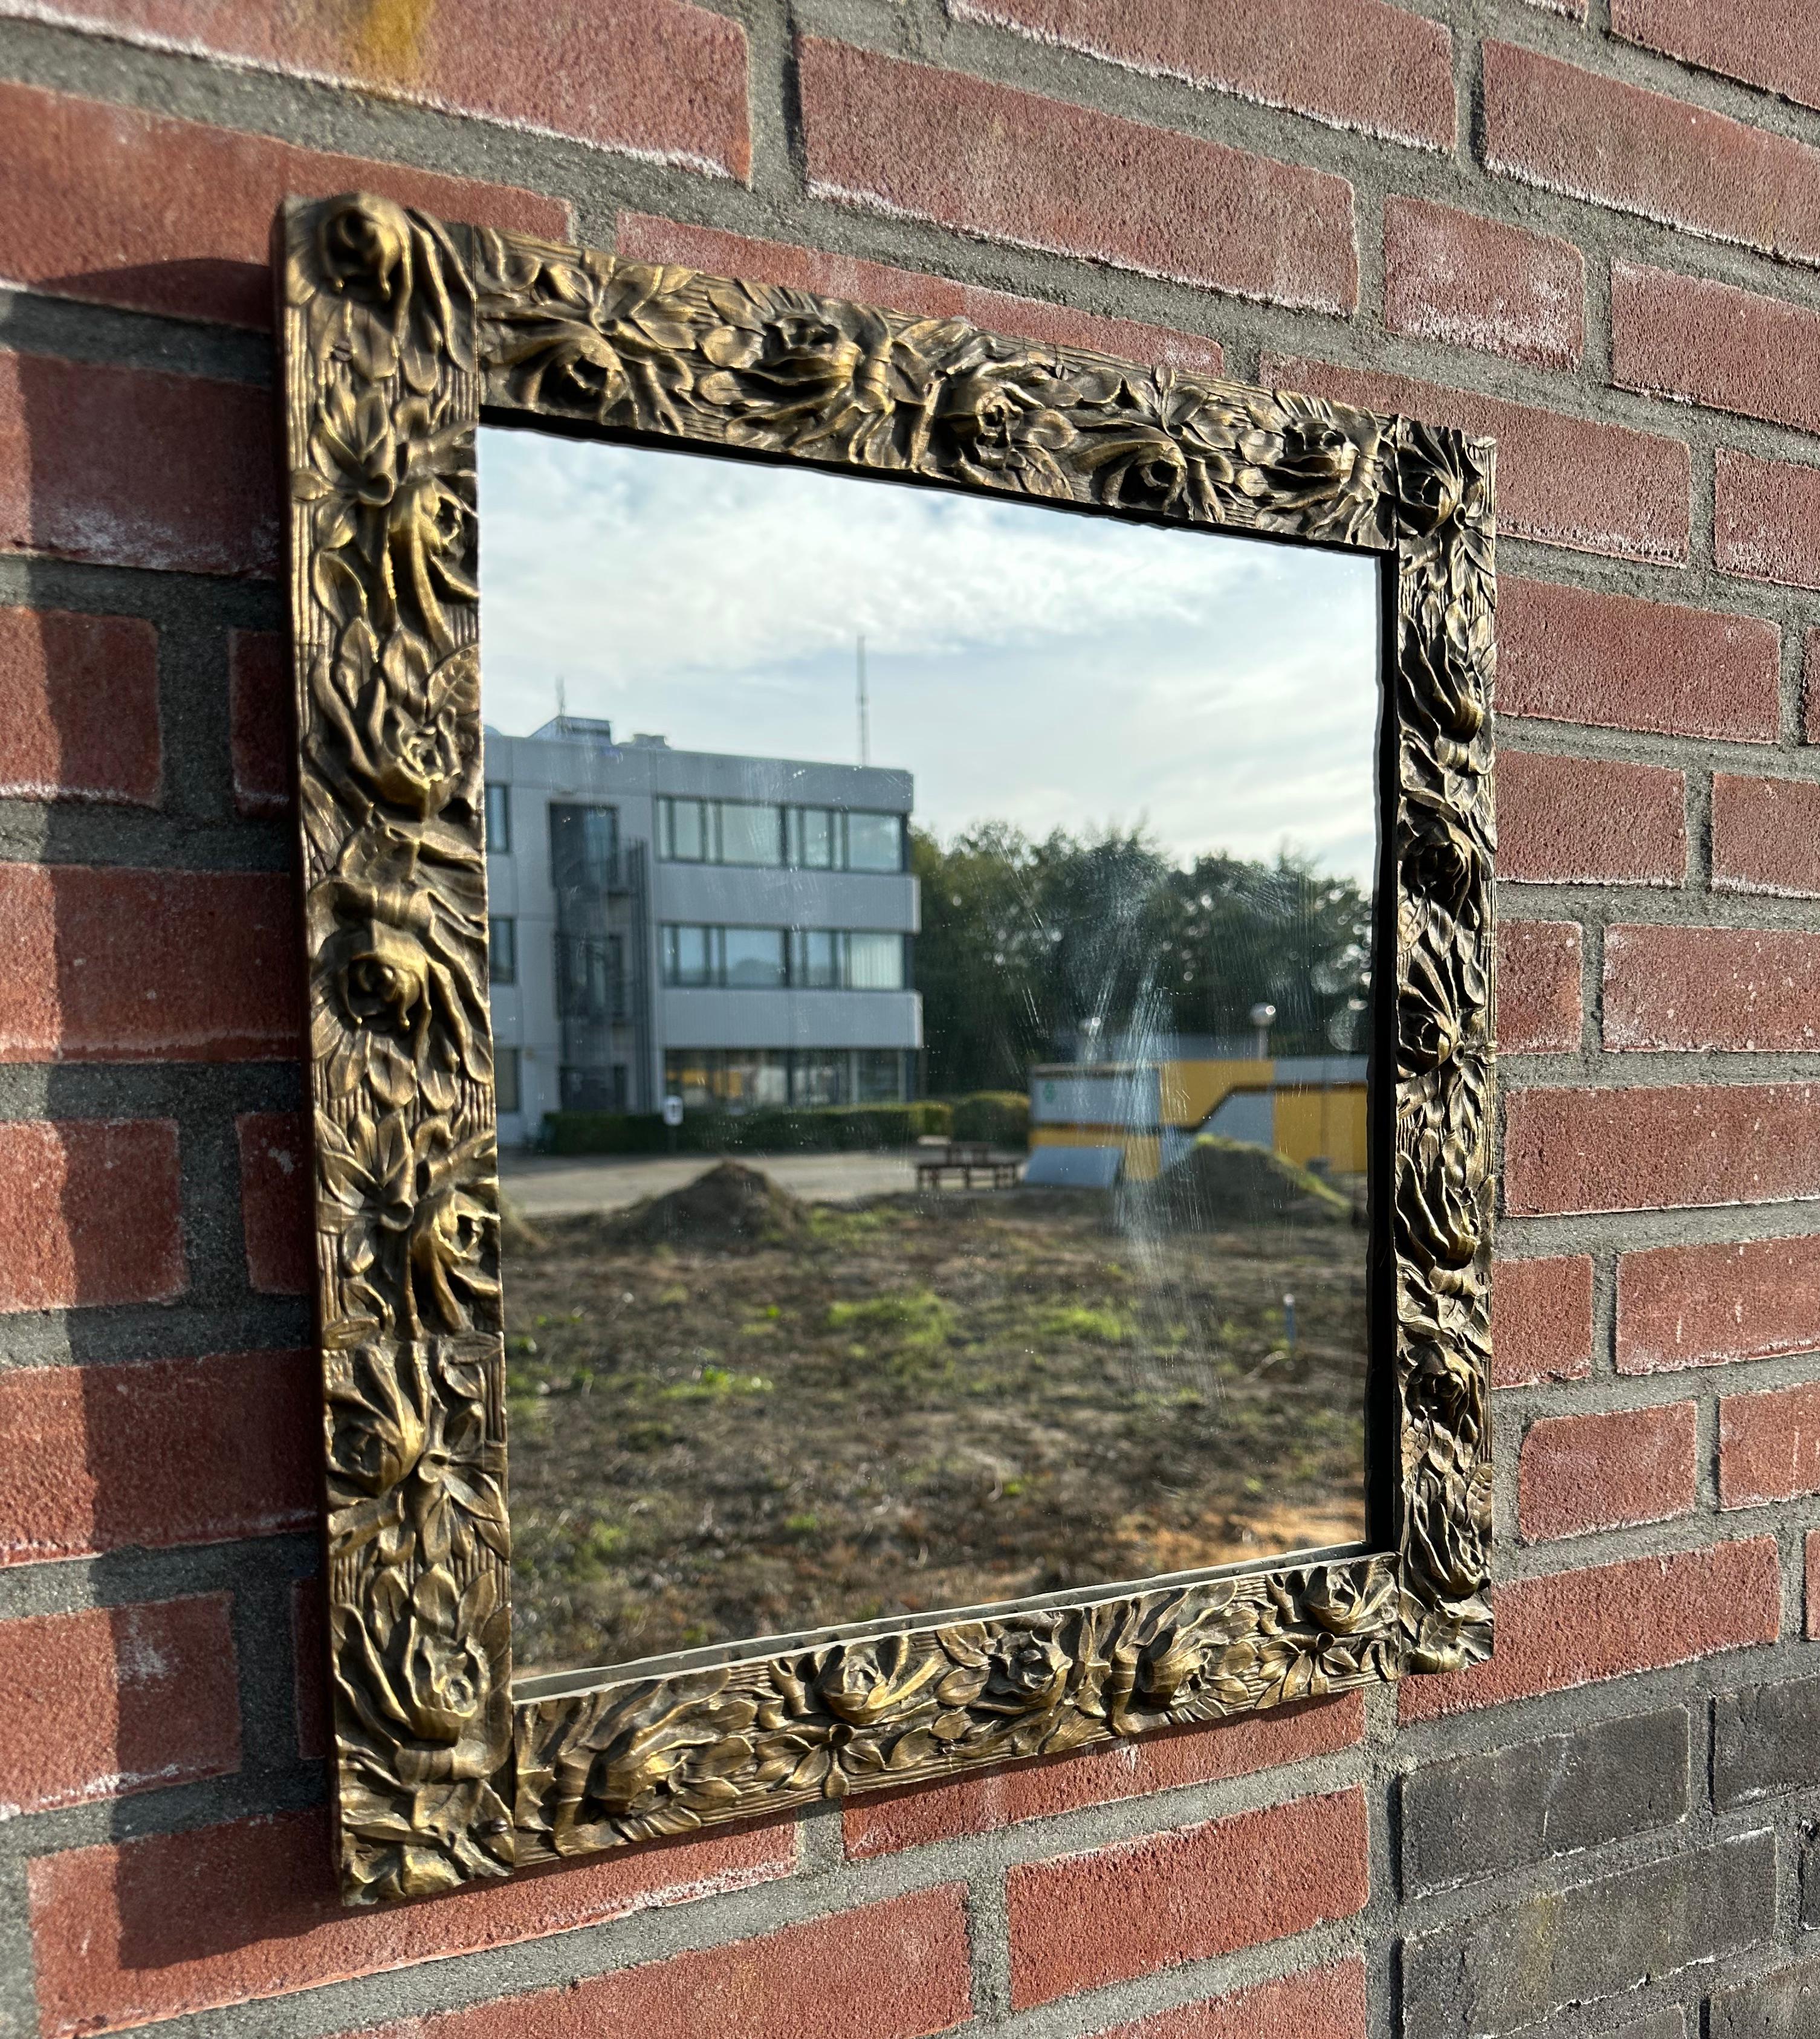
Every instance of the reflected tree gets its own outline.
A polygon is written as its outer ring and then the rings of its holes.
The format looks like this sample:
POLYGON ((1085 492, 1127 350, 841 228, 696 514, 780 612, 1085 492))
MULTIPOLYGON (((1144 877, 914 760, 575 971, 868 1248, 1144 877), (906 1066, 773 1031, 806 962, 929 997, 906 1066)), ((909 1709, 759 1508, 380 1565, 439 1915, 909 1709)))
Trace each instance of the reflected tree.
POLYGON ((1371 898, 1354 880, 1320 871, 1309 858, 1285 849, 1273 864, 1213 853, 1178 866, 1141 830, 1032 839, 1005 822, 987 822, 947 841, 919 830, 912 836, 912 865, 923 890, 915 982, 924 998, 929 1087, 935 1095, 1024 1088, 1033 1061, 1087 1059, 1136 1038, 1176 1034, 1249 1042, 1251 1008, 1267 1001, 1278 1009, 1271 1044, 1280 1055, 1360 1052, 1370 981, 1371 898))

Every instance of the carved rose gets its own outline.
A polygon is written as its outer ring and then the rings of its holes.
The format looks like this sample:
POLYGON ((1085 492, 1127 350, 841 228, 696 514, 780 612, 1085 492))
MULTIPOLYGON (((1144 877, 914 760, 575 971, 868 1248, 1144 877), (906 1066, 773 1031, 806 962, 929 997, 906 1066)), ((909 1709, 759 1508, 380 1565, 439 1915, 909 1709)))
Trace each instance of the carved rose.
POLYGON ((446 1330, 460 1328, 468 1322, 469 1304, 458 1292, 496 1301, 500 1283, 484 1273, 482 1265, 489 1238, 496 1230, 496 1192, 492 1135, 458 1142, 438 1122, 420 1130, 417 1149, 420 1191, 408 1236, 408 1252, 414 1289, 425 1293, 433 1313, 446 1330))
POLYGON ((458 1076, 484 1081, 492 1068, 481 932, 482 883, 471 845, 445 832, 378 829, 353 839, 338 871, 312 889, 309 899, 310 932, 319 950, 314 978, 314 1041, 332 1095, 348 1097, 368 1087, 387 1106, 403 1106, 419 1095, 437 1112, 452 1108, 458 1076))
POLYGON ((387 700, 383 714, 374 784, 382 798, 420 818, 439 812, 462 784, 469 769, 458 716, 443 704, 435 704, 424 717, 416 716, 405 702, 394 697, 387 700))
POLYGON ((427 1023, 428 959, 420 941, 399 928, 377 918, 354 935, 337 971, 336 982, 343 1006, 355 1024, 382 1023, 403 1034, 417 1034, 427 1023))
POLYGON ((323 552, 355 548, 370 570, 363 579, 374 624, 383 636, 402 622, 425 636, 442 655, 453 651, 455 642, 443 603, 477 599, 470 559, 473 510, 473 427, 452 414, 448 400, 408 399, 393 407, 378 389, 356 396, 351 378, 336 378, 320 404, 310 447, 310 465, 293 474, 293 496, 316 506, 316 543, 323 552))
POLYGON ((471 1329, 477 1304, 489 1324, 496 1314, 497 1279, 488 1272, 491 1236, 496 1225, 494 1152, 491 1132, 459 1140, 443 1119, 427 1118, 412 1135, 401 1112, 378 1121, 359 1117, 345 1128, 318 1112, 317 1146, 325 1198, 324 1221, 337 1238, 337 1267, 351 1332, 367 1321, 394 1335, 417 1338, 426 1312, 442 1330, 471 1329))
POLYGON ((1411 423, 1399 459, 1401 520, 1408 542, 1403 564, 1405 573, 1424 570, 1457 598, 1465 594, 1474 581, 1491 571, 1494 551, 1489 479, 1476 448, 1456 436, 1411 423))
POLYGON ((895 333, 885 316, 854 306, 825 307, 800 293, 778 290, 746 294, 722 287, 712 294, 713 306, 728 322, 704 336, 700 351, 714 366, 697 385, 700 401, 728 411, 728 436, 735 444, 778 446, 801 454, 822 454, 890 469, 915 466, 921 458, 928 429, 927 398, 935 373, 930 348, 960 327, 922 324, 895 333))
POLYGON ((1420 898, 1433 903, 1453 920, 1460 921, 1472 912, 1485 894, 1487 872, 1484 853, 1458 823, 1438 808, 1413 806, 1408 818, 1408 836, 1403 849, 1406 883, 1420 898))
POLYGON ((1246 422, 1201 386, 1163 370, 1153 377, 1090 372, 1075 384, 1070 418, 1081 432, 1083 443, 1071 463, 1094 477, 1098 499, 1110 507, 1222 519, 1222 498, 1247 493, 1248 462, 1267 456, 1277 443, 1269 435, 1247 429, 1246 422))
POLYGON ((1061 1703, 1073 1661, 1049 1634, 1028 1630, 1009 1632, 995 1639, 990 1653, 986 1685, 973 1703, 979 1710, 1002 1715, 1017 1715, 1048 1711, 1061 1703))
POLYGON ((611 1816, 648 1818, 656 1815, 658 1829, 698 1824, 702 1815, 727 1809, 740 1795, 731 1779, 752 1762, 753 1746, 746 1733, 756 1708, 750 1701, 734 1699, 697 1713, 675 1707, 653 1722, 641 1724, 619 1737, 595 1758, 588 1771, 586 1796, 611 1816))
POLYGON ((437 352, 446 350, 463 368, 472 366, 466 303, 472 293, 460 259, 440 222, 382 196, 363 192, 323 204, 293 245, 285 273, 288 301, 305 309, 311 351, 320 364, 344 351, 364 380, 382 381, 403 367, 412 387, 431 387, 438 377, 437 352))
POLYGON ((509 375, 517 398, 531 408, 606 422, 629 407, 636 422, 681 429, 675 402, 689 393, 694 378, 686 354, 693 337, 686 307, 676 302, 676 292, 690 272, 676 268, 552 257, 537 264, 530 286, 515 294, 493 351, 499 368, 509 375))
POLYGON ((948 1666, 933 1650, 914 1651, 903 1638, 891 1638, 883 1643, 856 1643, 836 1648, 815 1681, 815 1693, 839 1720, 854 1726, 866 1726, 901 1711, 925 1693, 926 1687, 948 1666))
POLYGON ((329 1354, 329 1392, 334 1414, 329 1449, 332 1540, 341 1554, 374 1542, 382 1562, 394 1565, 412 1555, 423 1564, 473 1563, 482 1544, 502 1560, 509 1556, 509 1533, 503 1492, 504 1446, 488 1435, 480 1383, 463 1380, 460 1369, 443 1364, 433 1380, 420 1350, 408 1349, 389 1357, 381 1349, 359 1347, 329 1354))
POLYGON ((342 1732, 344 1760, 349 1760, 342 1804, 350 1866, 365 1901, 446 1890, 475 1875, 501 1874, 512 1862, 511 1817, 490 1782, 510 1758, 509 1627, 493 1572, 484 1569, 459 1593, 445 1571, 428 1569, 407 1586, 403 1573, 388 1567, 370 1574, 359 1604, 342 1609, 336 1656, 336 1678, 348 1710, 342 1732))
POLYGON ((480 742, 478 660, 475 647, 464 646, 432 666, 414 632, 395 630, 382 648, 366 617, 363 592, 347 571, 329 568, 332 553, 317 566, 317 592, 327 606, 351 611, 330 649, 318 652, 311 674, 311 694, 322 722, 311 734, 311 753, 329 778, 361 799, 378 799, 416 820, 432 818, 455 802, 477 800, 480 742))
POLYGON ((1075 429, 1053 403, 1054 378, 1036 363, 986 362, 953 378, 944 386, 937 410, 937 424, 954 452, 956 466, 963 477, 987 485, 1062 499, 1073 496, 1073 488, 1057 454, 1074 443, 1075 429))
POLYGON ((489 1613, 495 1595, 491 1574, 480 1574, 469 1593, 475 1604, 465 1619, 458 1619, 455 1597, 446 1576, 431 1570, 420 1575, 412 1593, 412 1615, 399 1628, 404 1641, 393 1691, 408 1733, 421 1740, 456 1748, 471 1735, 482 1714, 487 1688, 486 1663, 473 1638, 483 1604, 489 1613))
POLYGON ((412 281, 413 227, 403 207, 382 196, 361 194, 339 204, 325 205, 317 212, 313 237, 317 275, 325 287, 394 305, 408 298, 412 281))
POLYGON ((1170 435, 1156 427, 1137 427, 1098 439, 1081 458, 1078 465, 1096 476, 1098 499, 1108 507, 1162 512, 1173 511, 1181 503, 1189 482, 1189 463, 1181 446, 1170 435))

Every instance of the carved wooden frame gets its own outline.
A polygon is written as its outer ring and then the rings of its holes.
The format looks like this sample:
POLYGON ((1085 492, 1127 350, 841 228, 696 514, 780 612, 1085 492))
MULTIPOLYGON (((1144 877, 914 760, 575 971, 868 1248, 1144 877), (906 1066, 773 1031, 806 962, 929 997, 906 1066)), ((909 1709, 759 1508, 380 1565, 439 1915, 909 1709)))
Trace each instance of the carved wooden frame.
POLYGON ((350 1903, 428 1894, 534 1863, 874 1786, 921 1781, 1478 1660, 1490 1650, 1489 1280, 1492 1079, 1492 446, 1453 431, 864 306, 443 222, 378 197, 289 203, 278 222, 303 883, 311 1004, 317 1290, 326 1397, 328 1573, 340 1874, 350 1903), (482 408, 567 431, 715 446, 1389 554, 1380 983, 1393 947, 1396 1001, 1380 999, 1374 1119, 1374 1326, 1366 1546, 989 1612, 701 1652, 644 1676, 609 1669, 512 1684, 492 1073, 488 1001, 473 458, 482 408))

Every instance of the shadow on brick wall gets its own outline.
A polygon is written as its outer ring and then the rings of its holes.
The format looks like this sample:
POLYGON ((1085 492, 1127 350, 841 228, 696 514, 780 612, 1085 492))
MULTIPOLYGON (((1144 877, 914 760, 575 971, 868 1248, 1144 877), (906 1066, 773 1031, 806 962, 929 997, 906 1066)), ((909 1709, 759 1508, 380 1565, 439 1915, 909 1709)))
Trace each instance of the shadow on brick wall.
MULTIPOLYGON (((38 1555, 78 1559, 108 1618, 119 1701, 92 1732, 104 1837, 44 1857, 32 1876, 45 2029, 102 2029, 258 1992, 259 1942, 295 1943, 338 1918, 324 1827, 320 1700, 298 1693, 294 1598, 319 1566, 321 1400, 309 1302, 301 944, 288 789, 294 735, 276 569, 283 494, 268 389, 144 363, 187 359, 180 329, 99 328, 126 359, 61 359, 9 329, 0 359, 0 723, 9 799, 0 803, 0 926, 12 933, 10 988, 0 988, 0 1201, 10 1232, 0 1336, 37 1384, 25 1501, 38 1555), (188 1638, 196 1673, 172 1694, 146 1677, 146 1619, 162 1607, 217 1611, 215 1629, 188 1638), (235 644, 261 645, 237 731, 231 707, 235 644), (215 1715, 208 1749, 172 1758, 200 1711, 215 1715), (249 1126, 264 1196, 242 1194, 249 1126), (304 1173, 269 1181, 279 1146, 304 1173), (223 1875, 229 1856, 265 1866, 223 1875)), ((269 279, 252 265, 207 264, 210 293, 269 279)), ((210 334, 197 328, 195 359, 218 359, 210 334)), ((180 299, 199 264, 173 264, 180 299)))

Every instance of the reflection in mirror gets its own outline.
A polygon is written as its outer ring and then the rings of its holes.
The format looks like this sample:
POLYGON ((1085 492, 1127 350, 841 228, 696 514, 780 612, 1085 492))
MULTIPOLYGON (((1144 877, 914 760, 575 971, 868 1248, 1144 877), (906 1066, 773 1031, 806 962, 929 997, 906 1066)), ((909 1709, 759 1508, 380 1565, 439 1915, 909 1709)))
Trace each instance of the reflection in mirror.
POLYGON ((488 846, 503 1190, 516 1668, 534 1673, 1168 1574, 1363 1537, 1366 1088, 1377 829, 1379 579, 1372 560, 780 467, 489 430, 481 434, 488 846))

